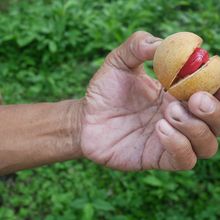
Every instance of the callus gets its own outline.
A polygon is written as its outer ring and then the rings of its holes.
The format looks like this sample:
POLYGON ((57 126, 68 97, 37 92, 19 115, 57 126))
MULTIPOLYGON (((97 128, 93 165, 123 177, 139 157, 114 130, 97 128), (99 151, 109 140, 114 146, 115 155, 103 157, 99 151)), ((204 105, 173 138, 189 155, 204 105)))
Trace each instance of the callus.
POLYGON ((181 78, 183 78, 193 73, 197 70, 203 65, 208 62, 209 58, 209 55, 207 51, 201 48, 196 48, 193 53, 189 58, 185 64, 180 71, 178 75, 181 78))

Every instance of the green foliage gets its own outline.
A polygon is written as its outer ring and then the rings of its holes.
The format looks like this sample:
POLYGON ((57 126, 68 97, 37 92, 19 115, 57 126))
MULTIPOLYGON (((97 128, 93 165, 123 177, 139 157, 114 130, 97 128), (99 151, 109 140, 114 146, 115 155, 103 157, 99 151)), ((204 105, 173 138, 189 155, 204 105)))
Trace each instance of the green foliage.
MULTIPOLYGON (((107 53, 122 42, 133 32, 137 30, 146 30, 158 36, 163 37, 178 31, 192 31, 202 36, 205 41, 204 47, 208 49, 213 53, 218 53, 220 49, 220 0, 208 0, 204 1, 196 0, 169 0, 165 1, 161 0, 117 0, 113 1, 107 0, 67 0, 21 0, 5 1, 1 0, 0 7, 1 11, 0 18, 0 87, 6 103, 26 103, 42 101, 54 101, 69 98, 75 98, 83 96, 87 85, 94 72, 98 69, 107 53)), ((186 172, 173 173, 153 171, 134 173, 124 173, 110 170, 99 166, 87 161, 72 161, 27 171, 20 172, 13 178, 8 177, 6 181, 0 181, 0 219, 9 220, 21 220, 28 219, 39 220, 43 219, 50 220, 91 220, 95 219, 112 220, 163 220, 167 219, 172 220, 203 220, 207 219, 216 220, 220 218, 220 154, 210 161, 200 161, 195 170, 186 172)), ((147 63, 146 68, 149 74, 153 76, 152 63, 147 63)))

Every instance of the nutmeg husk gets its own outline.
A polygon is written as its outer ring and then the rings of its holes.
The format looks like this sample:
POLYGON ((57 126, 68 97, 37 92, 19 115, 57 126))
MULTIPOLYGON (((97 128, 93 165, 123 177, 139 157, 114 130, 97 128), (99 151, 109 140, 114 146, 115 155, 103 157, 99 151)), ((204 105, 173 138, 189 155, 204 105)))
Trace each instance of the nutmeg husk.
POLYGON ((217 56, 212 57, 204 66, 199 69, 194 73, 176 82, 177 76, 180 71, 196 48, 201 46, 202 42, 201 38, 193 33, 189 32, 180 32, 169 36, 164 40, 163 40, 161 44, 157 49, 155 53, 153 64, 155 73, 158 79, 168 92, 179 100, 188 100, 191 95, 196 92, 201 91, 206 91, 213 94, 220 88, 220 58, 217 56))

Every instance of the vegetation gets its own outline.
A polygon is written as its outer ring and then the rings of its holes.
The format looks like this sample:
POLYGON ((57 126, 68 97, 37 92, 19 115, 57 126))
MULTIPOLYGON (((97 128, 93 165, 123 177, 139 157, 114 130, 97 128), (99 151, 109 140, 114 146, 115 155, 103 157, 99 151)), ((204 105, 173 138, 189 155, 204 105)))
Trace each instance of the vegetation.
MULTIPOLYGON (((216 0, 182 0, 178 1, 172 0, 165 1, 161 0, 114 0, 79 0, 15 0, 9 1, 1 0, 0 7, 0 87, 5 103, 28 103, 44 101, 55 101, 70 98, 78 98, 84 95, 89 80, 101 64, 106 54, 122 42, 133 32, 137 30, 144 30, 161 37, 165 37, 170 34, 179 31, 192 31, 203 37, 205 42, 204 47, 213 53, 219 53, 220 49, 220 1, 216 0)), ((88 161, 71 161, 21 172, 0 179, 0 219, 9 220, 80 220, 91 220, 95 219, 106 220, 168 220, 178 220, 203 219, 216 220, 220 218, 220 153, 213 159, 199 162, 193 171, 173 173, 154 171, 148 171, 136 173, 125 173, 111 170, 97 165, 88 161)), ((146 68, 152 75, 151 63, 146 68)))

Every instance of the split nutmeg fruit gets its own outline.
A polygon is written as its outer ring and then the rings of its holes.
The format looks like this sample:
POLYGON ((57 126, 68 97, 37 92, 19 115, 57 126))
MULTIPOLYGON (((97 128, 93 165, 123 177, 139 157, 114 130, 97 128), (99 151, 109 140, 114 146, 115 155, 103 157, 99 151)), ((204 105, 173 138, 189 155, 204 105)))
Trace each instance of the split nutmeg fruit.
POLYGON ((188 100, 191 95, 196 92, 201 91, 206 91, 213 94, 220 88, 220 56, 214 56, 210 58, 208 52, 200 47, 202 43, 202 39, 194 33, 186 32, 180 32, 169 36, 163 41, 157 49, 154 56, 153 67, 158 79, 168 92, 179 100, 188 100))

